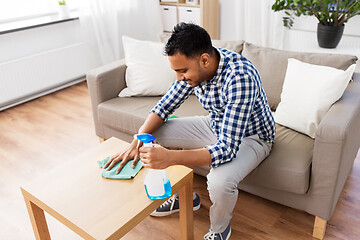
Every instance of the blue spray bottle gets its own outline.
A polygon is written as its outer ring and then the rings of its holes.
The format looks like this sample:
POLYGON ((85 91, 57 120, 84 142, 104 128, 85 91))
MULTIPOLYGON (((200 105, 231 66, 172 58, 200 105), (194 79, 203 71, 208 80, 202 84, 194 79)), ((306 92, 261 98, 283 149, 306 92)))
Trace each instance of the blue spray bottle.
MULTIPOLYGON (((148 171, 144 179, 144 182, 145 188, 148 198, 152 200, 163 199, 170 197, 172 194, 171 185, 169 180, 165 169, 148 169, 148 171)), ((149 134, 138 134, 133 137, 137 137, 136 138, 144 143, 144 147, 153 147, 152 141, 156 139, 153 135, 149 134)))

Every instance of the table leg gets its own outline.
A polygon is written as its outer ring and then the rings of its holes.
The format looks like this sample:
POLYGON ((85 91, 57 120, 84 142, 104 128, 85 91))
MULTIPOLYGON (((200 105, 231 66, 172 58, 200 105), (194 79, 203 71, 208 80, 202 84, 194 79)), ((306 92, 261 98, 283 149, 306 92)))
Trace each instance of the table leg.
POLYGON ((185 185, 185 186, 180 189, 179 194, 179 204, 180 210, 179 208, 180 228, 180 239, 183 240, 194 240, 193 216, 193 180, 192 178, 190 182, 189 180, 185 185))
POLYGON ((37 240, 51 240, 45 216, 44 211, 39 207, 29 200, 25 198, 25 200, 30 219, 33 229, 35 236, 37 240))

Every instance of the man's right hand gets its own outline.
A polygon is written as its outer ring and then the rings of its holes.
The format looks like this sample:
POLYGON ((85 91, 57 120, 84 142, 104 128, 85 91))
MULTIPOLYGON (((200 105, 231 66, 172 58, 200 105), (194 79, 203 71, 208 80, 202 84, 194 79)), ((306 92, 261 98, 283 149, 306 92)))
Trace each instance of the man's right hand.
MULTIPOLYGON (((133 140, 129 146, 120 152, 112 156, 110 160, 105 164, 103 168, 109 170, 113 168, 115 164, 121 161, 121 162, 117 171, 116 172, 117 175, 128 161, 133 159, 132 168, 134 168, 140 158, 139 149, 143 144, 140 140, 136 139, 133 139, 133 140)), ((163 119, 156 114, 154 113, 150 113, 146 119, 144 123, 140 128, 138 132, 139 134, 146 133, 152 133, 158 129, 163 123, 163 119)))
POLYGON ((112 169, 115 165, 116 164, 121 161, 121 162, 116 172, 117 175, 129 160, 133 160, 131 167, 134 168, 139 160, 140 159, 139 148, 142 144, 139 140, 135 139, 134 139, 130 145, 118 153, 114 154, 110 159, 104 166, 103 168, 108 170, 106 171, 108 171, 112 169))

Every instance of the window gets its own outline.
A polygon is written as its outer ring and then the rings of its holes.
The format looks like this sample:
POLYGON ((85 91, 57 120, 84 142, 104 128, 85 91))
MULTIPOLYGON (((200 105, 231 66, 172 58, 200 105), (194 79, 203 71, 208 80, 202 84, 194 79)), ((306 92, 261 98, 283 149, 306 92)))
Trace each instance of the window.
MULTIPOLYGON (((38 17, 44 15, 54 14, 58 12, 58 0, 8 0, 10 1, 3 2, 0 8, 0 23, 9 22, 26 19, 34 17, 38 17)), ((67 5, 72 9, 77 8, 77 4, 78 0, 65 0, 67 5)))

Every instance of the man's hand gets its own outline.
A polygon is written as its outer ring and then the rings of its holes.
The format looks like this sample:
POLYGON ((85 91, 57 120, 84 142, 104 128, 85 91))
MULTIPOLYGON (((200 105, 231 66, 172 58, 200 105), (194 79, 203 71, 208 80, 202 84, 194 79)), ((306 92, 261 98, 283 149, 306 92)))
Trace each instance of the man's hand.
POLYGON ((124 166, 128 161, 133 159, 133 162, 131 166, 133 168, 135 167, 140 157, 139 152, 138 146, 139 140, 134 139, 130 145, 126 148, 120 152, 113 155, 110 159, 104 166, 103 168, 106 169, 107 167, 107 171, 111 170, 114 166, 114 165, 120 161, 122 161, 121 162, 116 173, 117 174, 119 173, 124 166))
POLYGON ((147 168, 158 169, 164 169, 172 165, 171 163, 170 154, 171 150, 165 149, 165 148, 158 145, 155 147, 142 147, 139 149, 141 161, 143 162, 143 166, 147 168))

